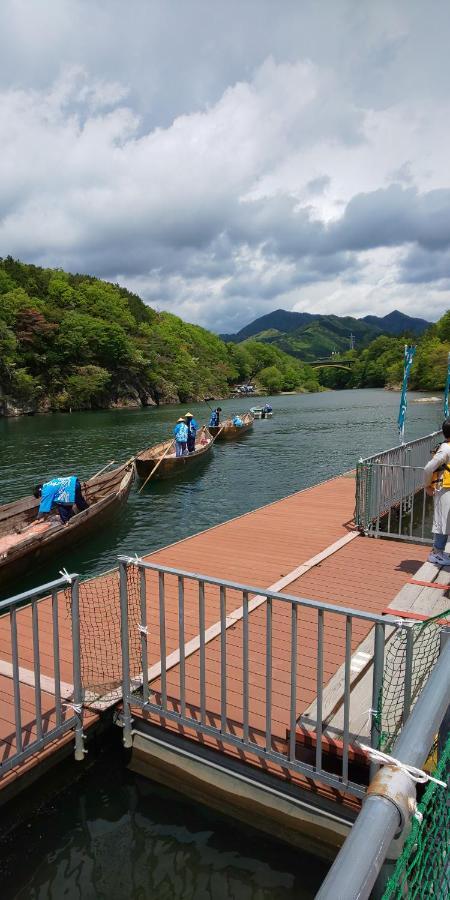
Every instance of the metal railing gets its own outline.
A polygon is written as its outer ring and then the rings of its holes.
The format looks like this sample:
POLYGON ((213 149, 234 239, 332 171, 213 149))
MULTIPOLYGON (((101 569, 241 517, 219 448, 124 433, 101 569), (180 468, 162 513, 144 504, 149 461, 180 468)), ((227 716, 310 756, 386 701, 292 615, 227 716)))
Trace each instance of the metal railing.
POLYGON ((366 534, 392 536, 403 539, 418 539, 428 543, 428 537, 424 537, 429 509, 423 486, 423 468, 430 459, 432 451, 439 441, 439 431, 433 433, 407 444, 401 445, 360 461, 357 466, 356 487, 355 524, 366 534))
MULTIPOLYGON (((442 737, 441 746, 449 738, 450 670, 450 641, 445 634, 440 657, 428 680, 415 707, 394 746, 392 756, 397 761, 397 766, 384 766, 377 774, 369 789, 368 796, 356 821, 317 895, 317 900, 368 900, 377 881, 375 897, 383 897, 387 880, 401 851, 404 840, 408 833, 415 808, 416 785, 400 764, 420 768, 425 762, 439 732, 442 737)), ((438 844, 433 849, 440 861, 440 870, 448 868, 449 855, 448 834, 444 832, 437 837, 438 844)), ((447 891, 437 885, 425 888, 421 896, 448 897, 447 891)), ((406 884, 398 896, 409 896, 406 884)), ((446 791, 441 785, 437 790, 446 791)), ((412 896, 420 896, 415 891, 412 896)))
MULTIPOLYGON (((268 762, 362 797, 366 787, 352 778, 353 744, 359 736, 351 731, 353 706, 352 683, 356 676, 352 666, 352 651, 373 628, 374 645, 368 702, 376 712, 382 689, 385 643, 403 624, 396 618, 367 613, 348 607, 342 607, 133 559, 119 558, 123 679, 123 721, 125 746, 132 746, 132 706, 201 735, 207 735, 268 762), (336 658, 343 663, 341 725, 338 733, 329 731, 323 691, 336 666, 336 658), (315 717, 303 721, 303 711, 315 699, 315 717)), ((374 713, 369 734, 363 739, 377 748, 381 728, 374 713)), ((406 717, 407 694, 401 714, 406 717)))
POLYGON ((4 648, 0 665, 0 674, 4 680, 5 689, 12 688, 13 732, 0 742, 0 777, 69 731, 73 731, 75 738, 75 759, 84 759, 82 708, 82 689, 80 667, 80 632, 78 594, 79 589, 78 576, 74 575, 58 579, 0 602, 0 627, 4 648), (73 685, 61 680, 60 623, 60 598, 65 603, 64 589, 70 593, 70 620, 73 685), (40 620, 39 607, 45 599, 50 605, 51 624, 45 616, 45 622, 40 620), (25 653, 31 661, 32 669, 23 665, 25 653), (41 662, 45 656, 45 666, 41 662))

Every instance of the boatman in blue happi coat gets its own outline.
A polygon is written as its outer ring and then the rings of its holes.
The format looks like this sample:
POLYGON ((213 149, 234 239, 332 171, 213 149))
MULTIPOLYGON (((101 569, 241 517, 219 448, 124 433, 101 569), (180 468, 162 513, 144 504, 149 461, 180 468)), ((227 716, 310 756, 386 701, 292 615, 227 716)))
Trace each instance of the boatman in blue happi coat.
POLYGON ((243 426, 243 422, 242 418, 238 415, 236 414, 233 419, 232 421, 233 425, 237 427, 241 427, 243 426))
POLYGON ((211 427, 218 427, 220 423, 220 414, 223 410, 219 407, 218 407, 213 410, 212 410, 210 418, 209 425, 211 427))
POLYGON ((38 515, 44 515, 49 513, 56 508, 59 514, 62 524, 66 525, 75 514, 74 507, 80 512, 88 508, 88 504, 83 495, 79 479, 75 476, 67 477, 56 477, 49 481, 42 484, 38 484, 34 490, 34 496, 41 501, 39 506, 38 515))
POLYGON ((190 454, 195 451, 196 436, 198 428, 198 425, 192 413, 188 413, 185 415, 185 419, 188 430, 187 445, 187 449, 190 454))
POLYGON ((180 457, 187 454, 188 427, 187 426, 185 420, 181 417, 178 421, 174 429, 175 442, 176 448, 176 456, 180 457))

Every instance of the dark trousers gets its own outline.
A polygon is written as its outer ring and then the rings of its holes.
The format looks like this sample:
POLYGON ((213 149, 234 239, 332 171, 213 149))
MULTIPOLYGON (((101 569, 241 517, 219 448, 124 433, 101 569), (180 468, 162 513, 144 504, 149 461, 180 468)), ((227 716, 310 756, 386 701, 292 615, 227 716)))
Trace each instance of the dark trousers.
MULTIPOLYGON (((62 523, 65 524, 75 515, 73 504, 57 504, 59 515, 62 523)), ((77 478, 75 489, 75 505, 78 511, 80 512, 88 508, 89 505, 82 494, 81 485, 77 478)))
POLYGON ((187 444, 187 448, 189 453, 195 451, 196 436, 189 433, 188 435, 187 444))

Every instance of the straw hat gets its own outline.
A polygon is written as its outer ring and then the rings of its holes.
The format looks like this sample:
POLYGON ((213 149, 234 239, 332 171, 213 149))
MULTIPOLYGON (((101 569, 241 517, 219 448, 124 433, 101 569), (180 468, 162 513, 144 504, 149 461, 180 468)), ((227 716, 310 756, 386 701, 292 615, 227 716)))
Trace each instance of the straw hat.
POLYGON ((193 414, 189 412, 187 413, 186 413, 184 418, 193 418, 193 414))
POLYGON ((184 417, 180 417, 177 421, 179 423, 184 422, 184 417))

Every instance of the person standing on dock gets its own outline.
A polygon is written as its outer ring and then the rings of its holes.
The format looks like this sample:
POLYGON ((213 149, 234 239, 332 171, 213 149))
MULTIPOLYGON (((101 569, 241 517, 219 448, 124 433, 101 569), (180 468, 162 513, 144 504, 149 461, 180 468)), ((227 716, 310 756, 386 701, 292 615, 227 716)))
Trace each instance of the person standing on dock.
POLYGON ((220 423, 220 414, 222 411, 221 407, 218 407, 213 410, 212 410, 210 418, 209 425, 211 427, 218 427, 220 423))
POLYGON ((198 429, 198 425, 192 413, 187 413, 185 416, 186 423, 188 431, 187 444, 187 449, 189 453, 195 452, 196 435, 198 429))
POLYGON ((56 477, 49 481, 36 486, 33 493, 35 498, 41 500, 38 511, 38 516, 46 515, 56 508, 59 514, 62 524, 66 525, 75 514, 74 507, 75 505, 78 512, 87 509, 89 505, 83 495, 79 479, 75 476, 68 477, 56 477))
POLYGON ((175 442, 176 448, 176 456, 179 457, 186 455, 187 453, 188 428, 186 424, 185 420, 182 416, 178 421, 174 429, 175 442))
POLYGON ((433 497, 434 508, 433 515, 433 546, 428 561, 440 566, 450 566, 450 555, 445 550, 450 530, 450 419, 445 419, 442 428, 444 441, 437 449, 429 463, 427 463, 424 469, 426 493, 433 497))

